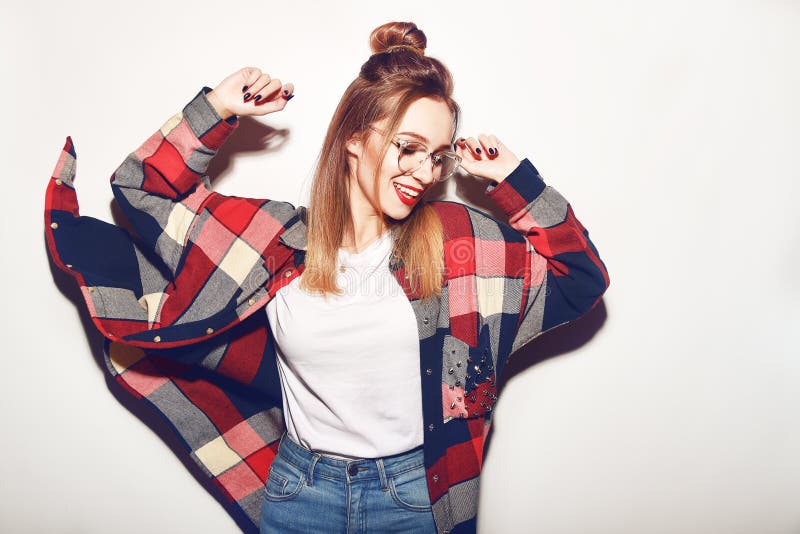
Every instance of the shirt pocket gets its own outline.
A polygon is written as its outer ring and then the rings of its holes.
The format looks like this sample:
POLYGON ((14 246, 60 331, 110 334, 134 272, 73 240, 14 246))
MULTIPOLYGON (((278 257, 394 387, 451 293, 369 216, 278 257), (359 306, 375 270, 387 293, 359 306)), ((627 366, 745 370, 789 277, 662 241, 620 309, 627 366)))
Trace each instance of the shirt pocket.
POLYGON ((454 336, 448 334, 444 336, 442 378, 442 398, 444 423, 456 418, 472 418, 486 416, 493 409, 497 399, 495 366, 489 342, 488 335, 480 335, 477 346, 472 346, 454 336))

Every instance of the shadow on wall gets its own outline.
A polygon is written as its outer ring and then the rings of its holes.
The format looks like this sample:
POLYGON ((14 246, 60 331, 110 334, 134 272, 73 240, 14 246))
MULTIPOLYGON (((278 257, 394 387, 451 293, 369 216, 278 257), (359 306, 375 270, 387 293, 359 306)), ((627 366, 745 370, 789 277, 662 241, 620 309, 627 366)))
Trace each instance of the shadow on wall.
MULTIPOLYGON (((585 344, 601 329, 607 318, 607 311, 602 297, 594 308, 576 320, 557 327, 539 336, 511 355, 497 381, 497 394, 500 398, 503 390, 510 380, 535 365, 549 359, 569 353, 585 344)), ((486 439, 484 455, 488 455, 496 423, 493 422, 486 439)))
MULTIPOLYGON (((280 151, 290 137, 290 129, 276 129, 251 117, 239 117, 239 125, 236 131, 225 143, 211 161, 207 171, 208 176, 212 177, 212 183, 217 184, 229 174, 234 158, 256 154, 261 155, 280 151)), ((266 191, 264 198, 270 198, 266 191)))

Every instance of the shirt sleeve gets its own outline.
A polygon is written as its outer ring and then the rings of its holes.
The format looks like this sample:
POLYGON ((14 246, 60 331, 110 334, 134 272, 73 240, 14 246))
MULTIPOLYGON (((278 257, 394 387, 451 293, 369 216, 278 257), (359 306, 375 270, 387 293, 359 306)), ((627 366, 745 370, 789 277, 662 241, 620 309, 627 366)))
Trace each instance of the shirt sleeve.
POLYGON ((238 119, 235 115, 226 120, 221 119, 205 96, 211 89, 205 86, 183 109, 172 117, 137 149, 128 156, 112 175, 111 184, 114 195, 120 207, 146 248, 158 256, 174 276, 179 265, 189 232, 197 217, 204 202, 212 193, 208 188, 205 173, 210 162, 220 147, 238 125, 238 119))
POLYGON ((510 226, 519 232, 527 241, 523 273, 524 280, 522 295, 509 295, 519 307, 520 315, 511 349, 512 353, 542 333, 576 318, 588 311, 596 304, 609 285, 608 272, 585 228, 575 216, 572 207, 562 195, 546 184, 537 170, 528 159, 524 159, 520 164, 503 182, 487 186, 487 194, 507 215, 510 226))

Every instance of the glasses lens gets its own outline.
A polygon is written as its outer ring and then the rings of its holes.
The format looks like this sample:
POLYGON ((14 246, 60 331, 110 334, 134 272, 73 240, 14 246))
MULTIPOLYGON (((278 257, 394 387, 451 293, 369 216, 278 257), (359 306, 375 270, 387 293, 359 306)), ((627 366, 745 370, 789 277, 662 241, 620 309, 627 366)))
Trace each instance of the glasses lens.
POLYGON ((437 166, 435 163, 434 167, 435 171, 438 170, 437 180, 442 181, 447 179, 455 173, 460 163, 460 159, 456 154, 442 153, 435 156, 435 162, 439 161, 437 166))
MULTIPOLYGON (((409 173, 417 171, 424 164, 431 164, 428 160, 428 155, 427 148, 424 144, 406 142, 399 146, 399 152, 398 164, 401 171, 405 173, 409 173)), ((435 154, 432 158, 432 173, 435 180, 440 181, 445 180, 451 176, 457 169, 460 163, 460 159, 456 154, 448 152, 435 154)))
POLYGON ((400 152, 398 162, 401 171, 405 173, 409 172, 413 172, 417 170, 428 157, 426 146, 415 143, 407 143, 400 146, 400 152))

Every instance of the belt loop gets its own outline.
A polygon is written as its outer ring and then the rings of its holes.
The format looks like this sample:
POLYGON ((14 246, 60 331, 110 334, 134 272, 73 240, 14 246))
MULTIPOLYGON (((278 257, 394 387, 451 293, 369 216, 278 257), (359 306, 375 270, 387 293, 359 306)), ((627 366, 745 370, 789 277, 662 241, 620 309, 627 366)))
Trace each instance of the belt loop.
POLYGON ((307 481, 307 486, 313 486, 313 475, 315 466, 317 462, 322 456, 318 453, 314 453, 313 457, 310 463, 308 472, 307 481))
POLYGON ((378 458, 374 461, 376 461, 376 465, 378 470, 381 483, 381 491, 387 491, 389 490, 387 478, 384 465, 382 458, 378 458))

